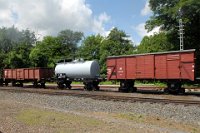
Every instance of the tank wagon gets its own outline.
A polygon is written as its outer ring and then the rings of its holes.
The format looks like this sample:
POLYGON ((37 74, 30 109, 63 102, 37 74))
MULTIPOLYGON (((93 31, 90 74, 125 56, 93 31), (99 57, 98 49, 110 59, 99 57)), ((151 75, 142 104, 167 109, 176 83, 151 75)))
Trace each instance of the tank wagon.
POLYGON ((61 88, 67 88, 71 89, 71 85, 72 81, 82 81, 85 86, 84 85, 84 89, 89 90, 99 90, 99 86, 98 85, 100 81, 100 69, 99 64, 96 60, 90 61, 76 60, 71 62, 66 62, 58 63, 55 68, 55 73, 57 81, 58 87, 61 88))
POLYGON ((110 80, 116 80, 120 81, 120 84, 119 91, 133 92, 137 89, 134 85, 135 80, 158 80, 162 82, 166 82, 167 84, 167 88, 163 91, 171 93, 184 93, 186 89, 182 88, 182 83, 185 82, 198 82, 200 75, 199 71, 200 67, 200 60, 197 58, 199 57, 197 52, 193 49, 191 50, 178 51, 164 52, 152 53, 121 56, 112 56, 107 58, 107 79, 110 80))
POLYGON ((7 87, 8 83, 12 83, 12 86, 23 86, 23 83, 28 82, 33 82, 34 87, 37 87, 40 83, 40 86, 44 88, 45 86, 46 81, 50 81, 54 74, 54 70, 50 68, 20 68, 16 69, 4 69, 3 73, 4 77, 4 82, 7 87))

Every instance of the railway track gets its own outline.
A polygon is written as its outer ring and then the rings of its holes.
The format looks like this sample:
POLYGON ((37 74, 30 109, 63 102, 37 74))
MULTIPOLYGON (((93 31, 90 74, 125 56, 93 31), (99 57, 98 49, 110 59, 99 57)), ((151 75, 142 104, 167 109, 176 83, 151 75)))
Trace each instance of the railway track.
POLYGON ((144 97, 138 96, 132 96, 124 94, 125 93, 107 92, 87 91, 69 90, 64 90, 46 89, 36 89, 30 88, 6 87, 7 88, 2 87, 1 86, 0 91, 6 91, 20 93, 33 93, 49 95, 53 95, 70 96, 81 97, 90 98, 96 100, 114 101, 123 102, 132 102, 130 103, 137 102, 142 102, 140 103, 146 102, 151 103, 170 104, 174 104, 178 105, 181 104, 186 106, 190 106, 192 105, 196 106, 200 106, 200 100, 187 100, 179 99, 161 98, 144 97))

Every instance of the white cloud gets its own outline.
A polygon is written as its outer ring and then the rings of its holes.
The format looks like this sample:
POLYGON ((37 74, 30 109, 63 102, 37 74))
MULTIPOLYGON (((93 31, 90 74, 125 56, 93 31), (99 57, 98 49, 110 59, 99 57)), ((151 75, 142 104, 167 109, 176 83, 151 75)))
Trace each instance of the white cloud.
POLYGON ((99 20, 99 21, 103 23, 104 22, 106 22, 110 20, 110 16, 108 16, 105 12, 101 14, 100 13, 99 20))
POLYGON ((152 30, 153 31, 147 32, 147 30, 145 28, 145 23, 142 23, 134 27, 131 28, 134 30, 138 33, 138 35, 142 37, 146 36, 150 36, 156 34, 154 33, 159 33, 160 31, 160 27, 157 27, 152 30))
POLYGON ((149 0, 147 0, 145 4, 145 6, 141 11, 141 15, 144 16, 148 15, 152 12, 149 6, 149 0))
POLYGON ((105 12, 96 17, 94 15, 88 4, 86 4, 85 0, 35 0, 31 1, 23 0, 15 1, 17 0, 0 0, 0 27, 5 26, 10 26, 14 25, 19 28, 22 29, 28 28, 37 32, 44 35, 56 35, 60 31, 65 29, 69 29, 74 30, 85 32, 91 32, 103 34, 107 32, 104 27, 104 24, 108 22, 111 18, 105 12))
POLYGON ((103 25, 110 20, 110 16, 108 16, 105 12, 101 14, 100 14, 98 18, 96 19, 94 19, 94 23, 92 24, 94 24, 93 29, 94 32, 99 33, 104 36, 106 36, 109 31, 106 31, 103 25))

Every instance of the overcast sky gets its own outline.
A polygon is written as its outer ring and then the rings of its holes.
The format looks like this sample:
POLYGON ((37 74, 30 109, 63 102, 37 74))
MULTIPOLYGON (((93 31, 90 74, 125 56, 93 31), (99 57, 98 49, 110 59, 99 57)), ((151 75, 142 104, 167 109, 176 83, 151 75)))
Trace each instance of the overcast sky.
POLYGON ((131 38, 134 42, 138 44, 141 40, 143 36, 152 34, 154 31, 148 34, 144 27, 146 20, 148 20, 152 13, 148 5, 148 0, 0 0, 0 27, 9 27, 14 25, 20 29, 25 29, 27 28, 35 32, 39 36, 37 37, 48 35, 57 35, 58 32, 65 29, 69 29, 84 32, 85 35, 96 34, 100 33, 102 35, 106 36, 113 27, 117 27, 117 28, 126 32, 131 38))

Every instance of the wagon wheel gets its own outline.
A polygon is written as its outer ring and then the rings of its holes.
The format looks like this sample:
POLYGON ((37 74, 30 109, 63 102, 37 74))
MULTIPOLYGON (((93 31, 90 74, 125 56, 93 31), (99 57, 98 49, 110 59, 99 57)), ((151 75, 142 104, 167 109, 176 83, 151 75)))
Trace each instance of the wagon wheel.
POLYGON ((119 87, 119 92, 128 92, 128 89, 125 87, 119 87))
POLYGON ((8 82, 5 82, 5 86, 8 86, 8 82))
POLYGON ((183 88, 181 88, 181 82, 171 82, 170 84, 170 81, 167 85, 166 91, 165 89, 164 92, 168 92, 170 94, 176 94, 174 95, 181 93, 179 94, 183 94, 185 91, 185 89, 183 88))
POLYGON ((177 95, 179 92, 179 90, 175 89, 170 89, 169 92, 171 94, 177 95))
POLYGON ((13 88, 15 85, 16 87, 16 82, 14 80, 12 83, 13 88))
POLYGON ((0 86, 3 86, 3 79, 0 79, 0 86))
POLYGON ((184 94, 185 92, 185 88, 180 88, 179 90, 179 94, 184 94))
POLYGON ((95 86, 95 90, 98 91, 100 90, 100 87, 99 86, 95 86))
POLYGON ((70 85, 66 85, 66 88, 71 89, 73 87, 70 85))
POLYGON ((71 83, 73 82, 70 81, 69 81, 65 82, 65 84, 66 88, 71 89, 72 88, 71 83))
POLYGON ((46 88, 45 83, 41 83, 41 88, 45 88, 45 86, 46 88))
POLYGON ((134 80, 121 80, 120 83, 119 91, 122 92, 127 92, 125 93, 132 92, 136 92, 137 88, 135 87, 134 86, 134 80))
POLYGON ((100 89, 99 85, 98 87, 99 83, 99 82, 94 81, 92 84, 93 90, 97 91, 101 90, 100 89))
POLYGON ((64 84, 60 82, 57 83, 59 89, 64 89, 64 84))
POLYGON ((85 85, 84 88, 84 89, 88 91, 92 91, 93 89, 93 85, 89 83, 85 85))
POLYGON ((33 87, 36 88, 38 87, 38 82, 36 81, 34 82, 33 83, 33 87))
MULTIPOLYGON (((166 90, 166 93, 177 95, 178 94, 184 94, 185 92, 185 88, 168 88, 170 89, 166 90)), ((165 90, 164 91, 165 93, 165 90)))
POLYGON ((129 90, 129 92, 136 92, 137 90, 137 88, 135 87, 130 87, 129 90))
POLYGON ((169 89, 168 88, 164 88, 164 93, 169 94, 169 89))
POLYGON ((179 90, 179 88, 175 87, 168 87, 166 91, 167 92, 170 94, 174 94, 174 95, 178 94, 179 90))
POLYGON ((20 82, 19 85, 21 87, 23 87, 23 82, 20 82))

